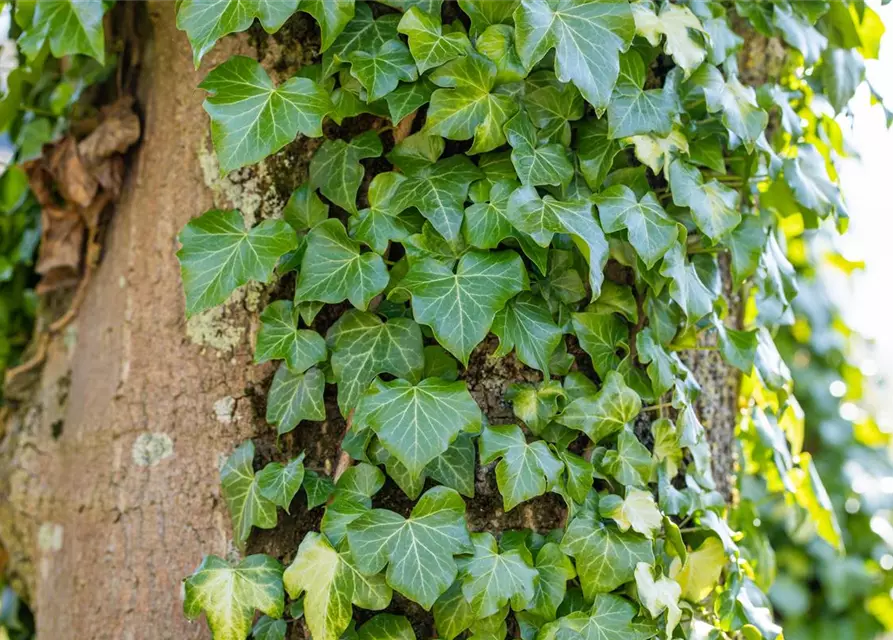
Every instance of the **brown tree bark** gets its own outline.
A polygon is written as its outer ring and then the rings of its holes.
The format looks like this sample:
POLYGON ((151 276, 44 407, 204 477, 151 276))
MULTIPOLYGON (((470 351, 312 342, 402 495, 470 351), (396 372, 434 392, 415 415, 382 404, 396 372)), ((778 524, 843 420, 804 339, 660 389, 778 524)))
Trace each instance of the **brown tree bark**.
MULTIPOLYGON (((204 554, 234 555, 230 521, 220 494, 218 472, 221 460, 246 438, 254 438, 263 459, 308 451, 308 464, 330 474, 345 424, 332 405, 327 422, 298 430, 282 440, 283 452, 276 452, 272 428, 263 421, 264 397, 273 368, 250 364, 257 311, 269 292, 256 289, 236 296, 223 309, 186 324, 175 237, 186 221, 213 206, 241 208, 248 216, 263 216, 284 203, 282 196, 306 179, 307 160, 320 141, 298 140, 265 166, 220 179, 209 150, 208 125, 197 86, 207 70, 235 52, 258 57, 267 68, 286 77, 317 50, 310 19, 299 13, 277 37, 244 34, 221 41, 195 72, 187 37, 176 29, 173 2, 150 2, 138 94, 144 133, 106 237, 104 256, 76 320, 67 334, 50 343, 47 361, 29 399, 10 413, 0 431, 0 541, 9 555, 9 570, 36 613, 41 638, 187 639, 209 637, 204 623, 188 623, 181 612, 180 580, 194 569, 204 554)), ((712 355, 690 362, 706 393, 700 405, 720 468, 714 474, 727 497, 736 411, 737 376, 712 355)), ((492 422, 511 422, 511 411, 500 398, 508 382, 538 378, 512 359, 500 363, 486 356, 495 345, 488 340, 476 353, 464 378, 492 422)), ((562 513, 553 501, 536 501, 505 519, 489 478, 483 478, 469 513, 472 528, 555 526, 562 513)), ((295 507, 275 531, 255 533, 250 548, 290 560, 304 532, 317 526, 319 515, 295 507)), ((401 500, 396 492, 384 499, 401 500)))

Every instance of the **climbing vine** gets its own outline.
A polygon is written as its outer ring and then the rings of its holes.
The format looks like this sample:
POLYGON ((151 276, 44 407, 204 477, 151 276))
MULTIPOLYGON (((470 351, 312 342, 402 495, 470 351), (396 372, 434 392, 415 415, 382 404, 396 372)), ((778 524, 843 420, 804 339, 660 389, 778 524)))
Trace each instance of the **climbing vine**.
MULTIPOLYGON (((196 66, 220 38, 259 23, 272 34, 298 10, 312 15, 320 29, 320 57, 280 84, 254 59, 235 55, 209 71, 201 84, 219 166, 224 173, 258 163, 299 137, 322 138, 329 125, 367 114, 386 124, 347 139, 328 138, 314 151, 307 182, 295 191, 279 217, 248 227, 240 211, 209 210, 180 231, 180 260, 188 317, 221 304, 242 284, 294 280, 294 295, 270 303, 261 315, 254 360, 281 360, 267 397, 266 416, 279 436, 326 419, 324 395, 334 387, 346 430, 337 469, 306 469, 302 457, 256 468, 254 443, 240 444, 221 467, 222 489, 242 551, 253 529, 271 529, 303 488, 305 509, 322 511, 320 526, 302 538, 288 567, 260 553, 235 560, 209 555, 184 583, 186 615, 204 615, 217 640, 282 639, 292 621, 303 618, 313 639, 415 637, 414 620, 382 611, 399 599, 431 613, 438 638, 537 638, 780 638, 783 632, 766 596, 776 572, 793 584, 815 573, 842 608, 870 603, 853 624, 872 631, 889 625, 890 595, 863 537, 870 506, 852 502, 838 462, 877 456, 886 436, 866 423, 832 419, 835 409, 812 386, 847 373, 844 343, 828 343, 834 312, 816 295, 811 237, 846 227, 847 209, 836 183, 835 158, 847 153, 838 119, 864 76, 864 59, 876 57, 883 27, 870 7, 844 2, 629 3, 625 0, 392 0, 365 3, 349 0, 181 0, 176 21, 192 43, 196 66), (715 351, 743 376, 738 441, 742 474, 736 496, 720 493, 706 429, 697 402, 701 389, 687 362, 695 351, 715 351), (495 357, 514 358, 541 375, 539 383, 518 383, 507 393, 515 424, 490 424, 459 374, 491 332, 499 342, 495 357), (563 521, 555 530, 470 531, 465 513, 479 473, 493 473, 507 513, 546 493, 562 504, 563 521), (784 45, 776 69, 755 80, 738 69, 744 29, 784 45), (813 564, 843 563, 864 578, 859 593, 813 564), (413 504, 398 512, 375 501, 389 479, 413 504), (313 326, 324 310, 338 317, 323 335, 313 326)), ((21 46, 47 39, 54 56, 74 52, 102 57, 99 2, 38 4, 21 46)), ((814 638, 811 597, 784 596, 785 581, 769 592, 793 630, 814 638)))

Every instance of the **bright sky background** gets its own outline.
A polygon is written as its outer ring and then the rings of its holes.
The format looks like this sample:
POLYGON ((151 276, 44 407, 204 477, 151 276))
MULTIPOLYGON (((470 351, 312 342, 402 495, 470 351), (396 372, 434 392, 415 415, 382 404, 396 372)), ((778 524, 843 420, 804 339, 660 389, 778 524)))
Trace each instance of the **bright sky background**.
MULTIPOLYGON (((884 110, 878 105, 871 106, 867 87, 862 86, 851 104, 854 113, 852 142, 862 158, 844 159, 838 167, 851 218, 848 232, 839 241, 846 258, 865 261, 867 267, 846 280, 834 280, 834 292, 842 305, 845 319, 855 329, 874 342, 868 347, 863 369, 878 369, 876 394, 872 401, 881 418, 893 427, 893 131, 886 128, 884 110)), ((883 6, 878 2, 869 2, 887 26, 878 60, 866 62, 868 78, 878 93, 886 98, 887 107, 893 110, 893 3, 883 6)))

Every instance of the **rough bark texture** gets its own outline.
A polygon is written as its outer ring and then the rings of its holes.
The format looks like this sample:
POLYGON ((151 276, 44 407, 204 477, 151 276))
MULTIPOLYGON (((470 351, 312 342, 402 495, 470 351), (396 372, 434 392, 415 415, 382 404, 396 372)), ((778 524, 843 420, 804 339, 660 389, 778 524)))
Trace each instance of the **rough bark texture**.
MULTIPOLYGON (((251 366, 251 348, 259 309, 270 292, 258 289, 238 293, 226 306, 187 323, 177 261, 177 233, 189 219, 212 206, 240 208, 250 220, 279 209, 288 193, 306 178, 307 160, 320 142, 300 139, 261 167, 220 179, 209 145, 202 91, 195 89, 206 71, 233 53, 257 56, 270 71, 286 76, 315 55, 319 37, 306 14, 297 15, 273 38, 256 31, 223 40, 206 58, 201 71, 193 71, 190 49, 184 34, 176 30, 173 3, 149 4, 150 26, 137 96, 143 116, 144 134, 106 239, 105 254, 75 325, 50 346, 48 359, 30 399, 9 415, 0 434, 0 540, 10 556, 9 567, 19 587, 35 608, 41 638, 187 639, 209 637, 204 623, 188 623, 181 613, 180 580, 194 568, 204 554, 233 555, 230 522, 219 491, 218 470, 223 458, 247 437, 255 438, 261 463, 308 450, 308 466, 331 473, 345 424, 332 401, 328 402, 328 421, 286 436, 277 449, 271 429, 262 419, 272 365, 251 366)), ((731 496, 737 376, 711 352, 690 357, 689 363, 705 391, 698 405, 712 445, 717 483, 724 496, 731 496)), ((540 376, 513 360, 488 358, 495 346, 492 337, 476 351, 464 379, 493 423, 511 422, 511 410, 501 397, 509 381, 536 381, 540 376)), ((545 497, 503 515, 491 472, 479 475, 478 496, 469 503, 469 522, 474 529, 557 526, 564 514, 559 502, 545 497)), ((309 514, 297 505, 275 531, 253 534, 248 551, 264 551, 289 561, 305 531, 317 527, 321 509, 309 514)), ((380 505, 406 511, 410 504, 390 482, 378 499, 380 505)), ((322 331, 335 317, 329 313, 316 322, 322 331)), ((330 134, 345 135, 342 129, 330 127, 330 134)))

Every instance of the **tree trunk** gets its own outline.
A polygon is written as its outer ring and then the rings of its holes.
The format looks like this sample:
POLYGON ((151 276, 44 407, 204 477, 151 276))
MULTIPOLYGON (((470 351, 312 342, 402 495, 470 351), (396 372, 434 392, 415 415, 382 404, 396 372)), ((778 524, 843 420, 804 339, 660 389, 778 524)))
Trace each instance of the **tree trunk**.
MULTIPOLYGON (((269 293, 259 288, 237 293, 225 306, 187 323, 177 258, 177 233, 189 219, 214 206, 240 208, 248 217, 263 217, 279 210, 288 192, 306 179, 307 161, 320 142, 301 138, 263 166, 220 179, 212 153, 199 83, 208 70, 234 53, 254 56, 285 78, 314 55, 319 42, 310 18, 298 13, 276 37, 251 32, 222 40, 195 72, 186 36, 176 29, 173 2, 149 4, 137 99, 144 127, 139 149, 131 157, 128 178, 106 235, 103 258, 71 330, 50 344, 46 363, 29 399, 11 412, 0 435, 0 540, 9 555, 9 569, 35 610, 41 638, 208 638, 205 623, 189 623, 181 613, 180 582, 207 553, 233 555, 231 523, 220 493, 218 471, 221 462, 242 440, 254 437, 262 458, 285 457, 276 452, 273 429, 263 421, 264 397, 273 368, 250 364, 258 310, 269 293)), ((714 353, 689 361, 705 391, 699 406, 719 465, 713 469, 720 491, 730 496, 738 378, 714 353)), ((495 345, 487 340, 476 353, 464 378, 492 422, 511 422, 511 412, 500 396, 510 381, 537 379, 539 375, 510 359, 501 364, 486 357, 495 345)), ((553 526, 561 515, 557 503, 539 499, 505 519, 489 475, 468 511, 472 528, 553 526)), ((331 402, 327 422, 297 429, 280 443, 287 455, 307 449, 309 465, 331 473, 345 424, 331 402)), ((317 527, 319 515, 296 506, 275 531, 254 533, 249 548, 290 560, 304 532, 317 527)))

